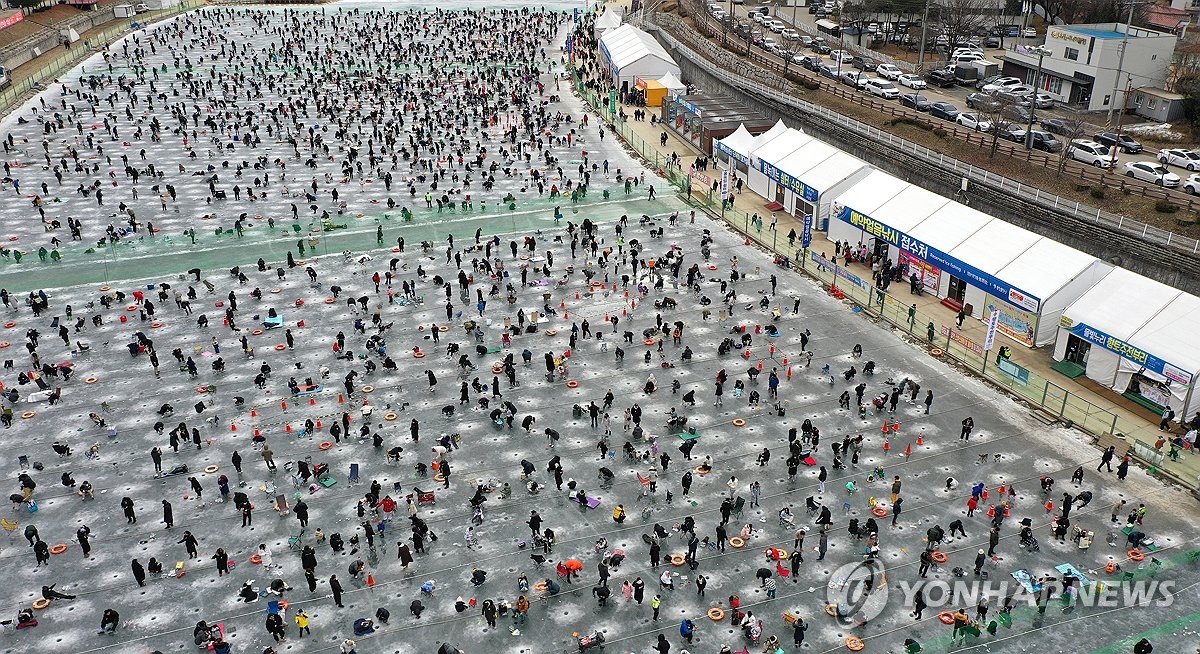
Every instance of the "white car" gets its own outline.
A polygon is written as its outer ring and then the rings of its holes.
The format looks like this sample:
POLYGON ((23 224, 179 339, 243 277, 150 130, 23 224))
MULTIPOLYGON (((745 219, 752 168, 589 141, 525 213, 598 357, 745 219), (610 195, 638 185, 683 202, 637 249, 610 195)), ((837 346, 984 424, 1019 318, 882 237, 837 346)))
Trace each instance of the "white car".
POLYGON ((927 88, 927 83, 921 76, 913 74, 902 74, 896 79, 900 84, 911 89, 918 90, 927 88))
POLYGON ((764 24, 771 19, 767 15, 759 13, 752 14, 752 20, 756 23, 760 24, 764 24))
POLYGON ((899 97, 900 93, 899 89, 890 81, 877 78, 867 79, 863 87, 865 91, 882 98, 891 100, 899 97))
POLYGON ((980 89, 985 93, 994 93, 1000 91, 1010 91, 1015 88, 1022 86, 1023 82, 1019 78, 1013 77, 1002 77, 984 86, 980 89))
POLYGON ((904 72, 896 66, 891 64, 879 64, 875 71, 879 77, 890 80, 897 80, 904 72))
POLYGON ((980 115, 976 113, 965 112, 959 114, 956 121, 959 125, 982 132, 990 132, 992 128, 992 124, 980 115))
POLYGON ((1152 182, 1156 185, 1167 187, 1178 187, 1181 182, 1180 178, 1165 167, 1154 162, 1143 161, 1125 163, 1125 176, 1152 182))
POLYGON ((1190 171, 1195 171, 1200 169, 1200 153, 1187 149, 1180 149, 1164 149, 1159 151, 1158 160, 1164 164, 1182 167, 1190 171))
POLYGON ((1183 186, 1184 190, 1193 195, 1200 195, 1200 174, 1192 174, 1184 181, 1183 186))
POLYGON ((712 14, 718 21, 723 20, 727 18, 727 14, 723 9, 718 9, 714 11, 713 10, 712 14))
POLYGON ((833 50, 828 56, 836 63, 849 63, 853 60, 853 56, 850 52, 842 50, 833 50))
POLYGON ((976 52, 969 52, 956 55, 951 58, 951 63, 954 64, 968 63, 976 61, 983 61, 985 57, 981 54, 976 52))
POLYGON ((781 34, 784 39, 793 41, 800 39, 800 34, 796 30, 789 28, 782 30, 781 34))
POLYGON ((1108 147, 1097 142, 1084 139, 1077 139, 1070 142, 1068 151, 1071 158, 1089 165, 1101 168, 1108 168, 1112 166, 1112 154, 1108 147))
POLYGON ((1022 37, 1027 38, 1037 38, 1037 31, 1033 28, 1025 28, 1022 32, 1022 37))
POLYGON ((786 26, 782 21, 775 20, 767 24, 768 28, 772 31, 776 33, 780 33, 784 30, 786 26))

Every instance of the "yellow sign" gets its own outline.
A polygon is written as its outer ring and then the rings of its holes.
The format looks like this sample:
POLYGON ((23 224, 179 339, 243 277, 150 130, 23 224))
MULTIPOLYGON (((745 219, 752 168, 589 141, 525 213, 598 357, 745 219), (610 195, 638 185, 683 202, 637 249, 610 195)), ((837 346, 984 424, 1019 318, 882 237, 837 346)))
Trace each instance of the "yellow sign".
POLYGON ((1087 45, 1089 39, 1071 33, 1058 30, 1049 33, 1050 38, 1072 42, 1081 45, 1087 45))

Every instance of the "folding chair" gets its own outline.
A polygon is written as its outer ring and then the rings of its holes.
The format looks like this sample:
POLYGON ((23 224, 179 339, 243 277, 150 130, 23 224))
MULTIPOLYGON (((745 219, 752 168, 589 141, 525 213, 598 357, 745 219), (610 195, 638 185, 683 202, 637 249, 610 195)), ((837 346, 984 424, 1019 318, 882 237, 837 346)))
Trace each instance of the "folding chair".
POLYGON ((732 511, 732 515, 736 518, 740 518, 742 514, 746 501, 744 497, 738 496, 735 501, 735 504, 732 511))
POLYGON ((642 489, 641 493, 642 497, 649 495, 650 479, 646 477, 644 477, 639 473, 635 473, 641 485, 642 489))
POLYGON ((348 483, 353 484, 358 484, 360 481, 359 475, 360 473, 360 468, 358 463, 351 463, 349 467, 349 472, 348 483))

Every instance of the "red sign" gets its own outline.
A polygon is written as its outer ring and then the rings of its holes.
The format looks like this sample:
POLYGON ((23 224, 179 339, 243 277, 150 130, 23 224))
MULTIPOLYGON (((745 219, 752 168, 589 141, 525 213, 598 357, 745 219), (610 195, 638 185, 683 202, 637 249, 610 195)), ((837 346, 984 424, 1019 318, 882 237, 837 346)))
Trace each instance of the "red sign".
POLYGON ((14 25, 24 19, 24 13, 17 11, 3 18, 0 18, 0 30, 14 25))

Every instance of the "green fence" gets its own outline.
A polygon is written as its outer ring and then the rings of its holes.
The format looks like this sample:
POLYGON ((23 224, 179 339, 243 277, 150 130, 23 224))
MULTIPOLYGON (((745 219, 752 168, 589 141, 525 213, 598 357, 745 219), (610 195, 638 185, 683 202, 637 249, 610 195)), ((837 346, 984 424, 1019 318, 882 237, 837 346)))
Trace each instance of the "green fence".
POLYGON ((0 94, 0 114, 6 113, 9 109, 20 102, 28 92, 39 90, 78 63, 131 31, 132 22, 144 25, 171 17, 204 5, 203 0, 184 0, 180 5, 162 10, 139 14, 136 21, 125 22, 105 29, 97 35, 91 35, 73 44, 71 48, 45 62, 37 73, 14 83, 0 94))

